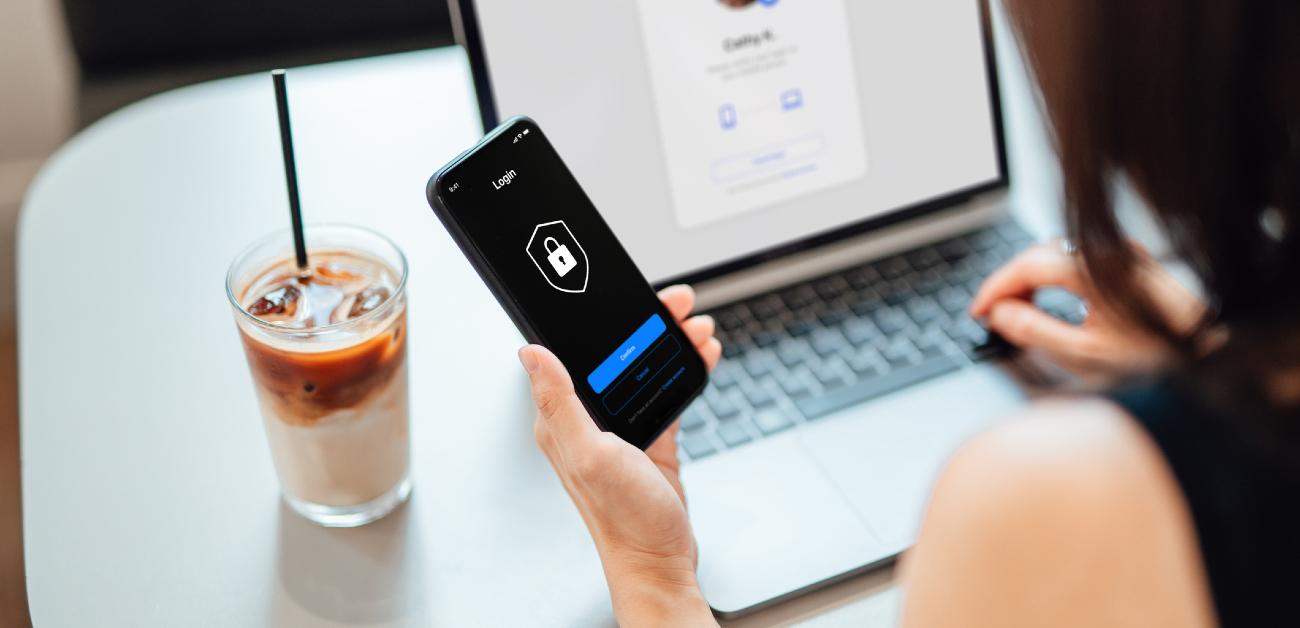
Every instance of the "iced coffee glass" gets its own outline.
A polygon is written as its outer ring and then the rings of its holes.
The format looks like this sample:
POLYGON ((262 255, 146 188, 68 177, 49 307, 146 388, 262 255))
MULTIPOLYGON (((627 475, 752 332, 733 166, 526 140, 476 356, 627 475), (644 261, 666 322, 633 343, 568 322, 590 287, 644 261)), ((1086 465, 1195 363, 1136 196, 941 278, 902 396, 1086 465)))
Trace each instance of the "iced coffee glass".
POLYGON ((264 238, 237 256, 227 275, 227 291, 254 383, 277 475, 285 501, 304 517, 324 526, 353 527, 379 519, 405 501, 410 494, 408 384, 406 357, 406 259, 389 239, 366 229, 338 224, 307 227, 308 271, 300 272, 295 260, 292 235, 288 230, 264 238))

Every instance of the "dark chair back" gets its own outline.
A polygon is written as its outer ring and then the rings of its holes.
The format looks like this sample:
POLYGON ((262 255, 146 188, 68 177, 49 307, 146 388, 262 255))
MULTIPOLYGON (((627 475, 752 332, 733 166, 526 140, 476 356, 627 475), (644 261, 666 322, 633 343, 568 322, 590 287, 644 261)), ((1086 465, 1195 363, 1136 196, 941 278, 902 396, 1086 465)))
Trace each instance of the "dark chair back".
POLYGON ((84 74, 89 76, 272 57, 290 52, 295 63, 429 47, 452 42, 447 5, 442 0, 63 0, 70 36, 84 74), (321 51, 317 59, 302 51, 321 51))

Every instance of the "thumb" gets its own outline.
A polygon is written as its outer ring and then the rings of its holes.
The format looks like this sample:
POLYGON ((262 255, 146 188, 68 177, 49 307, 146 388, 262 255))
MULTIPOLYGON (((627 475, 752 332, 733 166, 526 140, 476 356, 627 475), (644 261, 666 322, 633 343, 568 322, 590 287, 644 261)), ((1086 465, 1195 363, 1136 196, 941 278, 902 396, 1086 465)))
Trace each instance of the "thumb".
POLYGON ((1060 357, 1082 357, 1091 345, 1089 333, 1080 327, 1063 322, 1044 312, 1032 304, 1018 299, 1004 299, 992 305, 988 320, 990 329, 995 331, 1008 341, 1019 347, 1040 349, 1060 357))
POLYGON ((598 429, 576 394, 571 377, 564 366, 552 352, 540 345, 528 345, 519 350, 519 358, 528 373, 535 404, 543 420, 561 441, 569 441, 599 433, 598 429))

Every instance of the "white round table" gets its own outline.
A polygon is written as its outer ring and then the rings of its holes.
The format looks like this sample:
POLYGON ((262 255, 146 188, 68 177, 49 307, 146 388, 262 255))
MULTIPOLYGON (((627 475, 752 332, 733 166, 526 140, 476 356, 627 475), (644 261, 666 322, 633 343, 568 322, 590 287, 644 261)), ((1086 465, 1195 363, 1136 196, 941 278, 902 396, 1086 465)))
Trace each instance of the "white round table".
MULTIPOLYGON (((271 80, 263 75, 217 81, 156 96, 106 118, 68 142, 42 171, 23 210, 19 241, 21 422, 25 552, 30 610, 37 626, 590 625, 614 621, 598 559, 578 515, 532 440, 530 399, 515 353, 522 339, 431 214, 422 187, 432 171, 478 139, 480 129, 467 66, 460 49, 450 48, 292 70, 289 81, 305 219, 360 223, 391 236, 409 257, 414 496, 409 504, 382 522, 350 531, 315 527, 281 505, 251 382, 223 289, 226 267, 241 247, 288 222, 271 80)), ((746 623, 768 623, 806 612, 815 599, 747 619, 746 623)), ((858 593, 887 578, 887 573, 855 585, 858 593)))
MULTIPOLYGON (((515 352, 522 339, 430 213, 422 191, 432 171, 478 139, 480 129, 467 65, 460 49, 448 48, 292 70, 289 83, 304 210, 308 222, 356 222, 391 236, 410 258, 413 499, 382 522, 353 530, 322 529, 302 520, 281 504, 251 382, 223 289, 226 266, 246 244, 288 222, 271 80, 264 75, 227 79, 162 94, 119 111, 77 135, 48 163, 32 189, 22 215, 18 244, 22 462, 27 586, 32 617, 37 626, 605 625, 614 623, 598 558, 576 512, 531 438, 531 404, 515 352)), ((733 623, 893 624, 898 597, 886 569, 767 610, 733 623)), ((1031 108, 1025 100, 1008 103, 1008 116, 1020 120, 1031 108)), ((1036 141, 1014 135, 1033 121, 1013 126, 1012 148, 1036 141)), ((1035 189, 1050 189, 1050 174, 1035 189)))

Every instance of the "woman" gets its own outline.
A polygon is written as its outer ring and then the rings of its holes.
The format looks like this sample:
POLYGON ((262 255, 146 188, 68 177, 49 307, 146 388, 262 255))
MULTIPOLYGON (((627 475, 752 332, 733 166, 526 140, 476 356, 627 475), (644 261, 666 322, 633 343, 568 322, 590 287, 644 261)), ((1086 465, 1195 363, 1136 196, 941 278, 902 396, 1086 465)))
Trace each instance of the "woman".
MULTIPOLYGON (((1300 505, 1300 243, 1300 4, 1290 0, 1223 2, 1100 0, 1065 3, 1008 0, 1008 12, 1038 83, 1061 161, 1069 231, 1078 253, 1047 245, 1030 249, 989 278, 972 304, 972 313, 1014 344, 1043 352, 1084 375, 1107 375, 1115 385, 1103 396, 1041 402, 961 447, 936 482, 918 541, 903 559, 904 626, 1154 626, 1273 625, 1299 622, 1288 602, 1300 587, 1300 542, 1294 528, 1300 505), (1123 179, 1142 194, 1178 256, 1194 270, 1207 297, 1200 303, 1122 237, 1112 206, 1112 189, 1123 179), (1090 317, 1081 328, 1061 323, 1034 308, 1027 297, 1041 286, 1065 286, 1090 302, 1090 317)), ((624 625, 694 625, 714 622, 694 580, 697 552, 687 518, 671 431, 645 454, 596 429, 574 395, 569 375, 547 350, 532 345, 520 351, 540 409, 535 434, 584 518, 601 556, 618 618, 624 625)), ((720 350, 708 317, 686 318, 694 300, 688 289, 672 288, 661 295, 710 365, 717 362, 720 350)))

